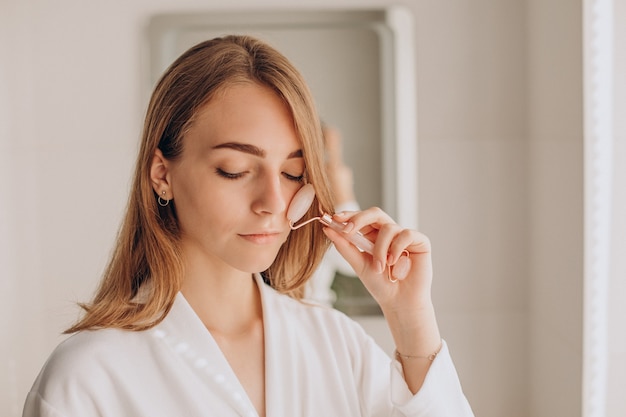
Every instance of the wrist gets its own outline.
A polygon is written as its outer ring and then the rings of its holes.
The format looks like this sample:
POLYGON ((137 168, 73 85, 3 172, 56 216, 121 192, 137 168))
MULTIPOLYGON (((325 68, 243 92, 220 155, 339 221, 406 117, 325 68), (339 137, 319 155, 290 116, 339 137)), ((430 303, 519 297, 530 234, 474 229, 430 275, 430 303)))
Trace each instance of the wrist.
POLYGON ((382 311, 387 320, 406 326, 415 326, 420 321, 434 319, 435 315, 435 308, 430 297, 426 297, 422 300, 420 300, 410 306, 399 306, 395 304, 392 304, 388 306, 381 306, 382 311))
POLYGON ((429 357, 435 352, 439 351, 442 345, 442 341, 435 315, 434 309, 432 303, 426 306, 408 311, 403 311, 396 309, 389 311, 383 311, 393 337, 397 351, 403 355, 421 357, 429 357))
POLYGON ((443 347, 443 340, 440 340, 439 346, 436 350, 429 354, 425 356, 422 354, 408 354, 400 353, 396 348, 394 352, 394 356, 397 360, 401 362, 404 360, 427 360, 431 362, 435 359, 440 352, 443 347))

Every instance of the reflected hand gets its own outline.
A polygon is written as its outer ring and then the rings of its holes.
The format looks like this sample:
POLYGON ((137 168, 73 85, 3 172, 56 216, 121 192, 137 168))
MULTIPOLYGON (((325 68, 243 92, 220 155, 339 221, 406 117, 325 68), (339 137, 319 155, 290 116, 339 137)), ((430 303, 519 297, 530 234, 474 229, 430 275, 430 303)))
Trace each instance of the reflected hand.
POLYGON ((355 197, 353 189, 354 184, 353 177, 353 172, 351 168, 345 164, 342 154, 342 139, 338 130, 325 126, 324 129, 324 134, 326 153, 326 167, 336 205, 339 205, 355 201, 355 197))

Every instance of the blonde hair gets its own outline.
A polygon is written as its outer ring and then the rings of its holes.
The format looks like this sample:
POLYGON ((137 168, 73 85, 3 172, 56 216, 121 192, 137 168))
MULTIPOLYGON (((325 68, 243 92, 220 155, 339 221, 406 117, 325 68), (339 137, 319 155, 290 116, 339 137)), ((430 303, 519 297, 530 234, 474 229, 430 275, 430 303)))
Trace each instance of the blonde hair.
MULTIPOLYGON (((180 288, 184 272, 179 239, 180 234, 173 204, 163 207, 159 205, 150 180, 150 169, 156 149, 160 149, 166 158, 173 160, 181 155, 185 135, 200 107, 212 99, 217 92, 235 83, 252 81, 270 87, 287 105, 291 111, 295 129, 300 140, 306 167, 305 179, 316 189, 316 198, 306 217, 316 216, 319 206, 329 213, 333 207, 328 181, 323 169, 324 148, 320 123, 311 94, 303 78, 294 66, 280 53, 262 41, 246 36, 227 36, 203 42, 191 48, 179 57, 166 71, 156 85, 148 107, 128 205, 112 256, 94 297, 90 303, 80 304, 86 314, 65 333, 72 333, 80 330, 112 327, 133 330, 144 330, 157 324, 167 315, 180 288), (137 297, 140 287, 142 297, 137 297)), ((262 273, 265 280, 278 291, 296 298, 302 298, 304 285, 327 250, 328 242, 320 227, 305 227, 289 235, 270 268, 262 273)))

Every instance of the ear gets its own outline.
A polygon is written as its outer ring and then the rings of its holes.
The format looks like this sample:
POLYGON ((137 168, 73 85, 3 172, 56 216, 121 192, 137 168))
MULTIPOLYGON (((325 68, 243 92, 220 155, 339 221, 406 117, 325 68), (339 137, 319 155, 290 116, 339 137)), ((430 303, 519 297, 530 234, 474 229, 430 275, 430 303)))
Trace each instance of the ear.
POLYGON ((173 199, 173 193, 171 185, 169 167, 170 162, 164 157, 160 149, 156 149, 152 161, 150 172, 150 177, 153 189, 157 195, 164 199, 168 200, 173 199))

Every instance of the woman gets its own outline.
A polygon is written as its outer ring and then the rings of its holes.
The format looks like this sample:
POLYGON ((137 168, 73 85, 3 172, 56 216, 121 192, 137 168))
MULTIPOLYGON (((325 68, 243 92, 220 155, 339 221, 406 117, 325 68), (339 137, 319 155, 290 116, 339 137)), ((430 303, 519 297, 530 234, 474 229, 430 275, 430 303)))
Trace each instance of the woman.
POLYGON ((293 66, 275 50, 253 38, 232 36, 204 42, 188 50, 167 70, 156 87, 149 106, 129 204, 112 258, 93 301, 83 306, 86 315, 66 333, 75 333, 54 350, 26 399, 24 416, 308 416, 471 415, 446 347, 439 334, 430 297, 431 277, 430 245, 425 236, 399 227, 383 212, 377 209, 338 214, 335 220, 346 223, 344 234, 361 232, 375 243, 373 256, 359 251, 338 233, 314 224, 292 232, 285 214, 291 200, 303 183, 313 184, 317 196, 307 216, 333 207, 323 167, 323 140, 319 121, 307 86, 293 66), (384 312, 399 353, 392 362, 357 325, 337 311, 299 301, 307 280, 326 251, 328 238, 355 269, 384 312))

